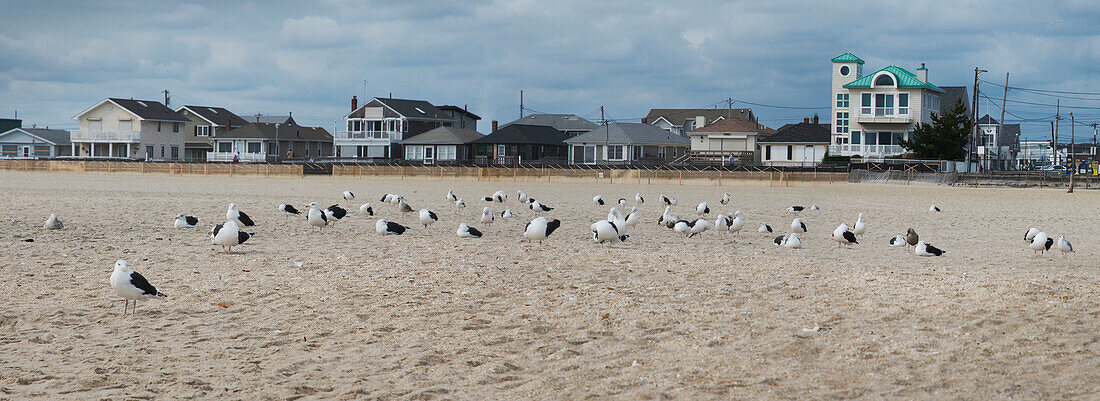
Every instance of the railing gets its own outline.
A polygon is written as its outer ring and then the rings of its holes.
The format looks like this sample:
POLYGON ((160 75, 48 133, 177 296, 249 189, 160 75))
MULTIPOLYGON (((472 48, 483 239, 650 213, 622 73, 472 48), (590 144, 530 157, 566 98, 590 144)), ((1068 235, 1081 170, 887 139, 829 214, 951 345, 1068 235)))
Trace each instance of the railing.
POLYGON ((234 155, 238 156, 238 161, 243 162, 265 162, 267 159, 267 155, 260 153, 244 153, 240 154, 227 152, 207 152, 207 161, 214 162, 226 162, 233 161, 234 155))
POLYGON ((70 131, 70 140, 74 142, 141 142, 141 131, 113 131, 91 130, 86 131, 82 130, 70 131))
POLYGON ((850 155, 875 156, 881 157, 888 156, 899 155, 905 152, 903 148, 899 145, 871 145, 849 144, 843 145, 829 145, 829 152, 834 155, 850 155))
POLYGON ((337 131, 334 135, 334 139, 343 140, 387 140, 398 137, 398 132, 394 131, 337 131))
POLYGON ((857 121, 860 123, 910 123, 913 118, 909 115, 871 115, 861 114, 857 116, 857 121))

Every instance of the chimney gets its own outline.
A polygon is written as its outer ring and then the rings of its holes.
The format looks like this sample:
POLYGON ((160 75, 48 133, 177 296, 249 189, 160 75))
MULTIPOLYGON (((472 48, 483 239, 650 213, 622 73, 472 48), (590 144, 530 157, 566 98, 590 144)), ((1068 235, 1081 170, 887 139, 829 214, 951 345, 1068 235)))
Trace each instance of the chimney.
POLYGON ((705 116, 696 116, 696 123, 695 127, 696 129, 704 127, 706 123, 706 119, 705 116))
POLYGON ((925 63, 921 62, 921 67, 917 69, 917 77, 920 81, 924 83, 928 83, 928 71, 926 67, 925 68, 925 63))
POLYGON ((804 117, 803 119, 803 123, 806 124, 808 124, 810 122, 809 117, 804 117))
POLYGON ((812 118, 812 122, 816 125, 819 124, 819 118, 817 113, 815 113, 812 118))
POLYGON ((647 123, 647 119, 646 117, 642 117, 641 119, 641 123, 643 124, 647 124, 648 122, 647 123))
POLYGON ((491 128, 492 128, 491 132, 496 132, 498 129, 498 121, 494 120, 491 123, 491 128))
POLYGON ((357 96, 355 96, 353 95, 351 102, 351 107, 352 111, 355 111, 358 107, 357 96))

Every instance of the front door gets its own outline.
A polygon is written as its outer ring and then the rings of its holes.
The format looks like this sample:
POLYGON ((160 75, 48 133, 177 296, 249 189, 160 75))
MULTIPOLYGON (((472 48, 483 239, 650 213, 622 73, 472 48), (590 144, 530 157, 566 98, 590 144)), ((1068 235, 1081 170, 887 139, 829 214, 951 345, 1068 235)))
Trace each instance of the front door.
POLYGON ((434 150, 435 150, 434 146, 424 146, 424 164, 432 164, 434 161, 434 150))
POLYGON ((22 157, 30 157, 31 153, 31 147, 29 146, 23 146, 22 149, 22 157))

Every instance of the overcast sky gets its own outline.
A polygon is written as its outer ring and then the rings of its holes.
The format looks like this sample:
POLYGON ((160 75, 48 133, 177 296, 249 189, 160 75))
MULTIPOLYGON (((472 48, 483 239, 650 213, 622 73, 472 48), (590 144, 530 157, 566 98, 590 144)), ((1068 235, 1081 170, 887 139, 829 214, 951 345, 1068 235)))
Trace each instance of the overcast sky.
MULTIPOLYGON (((331 128, 350 109, 350 97, 393 96, 464 106, 483 117, 479 130, 487 133, 490 120, 511 121, 519 116, 519 91, 524 89, 526 106, 540 112, 573 113, 596 120, 603 105, 609 119, 639 119, 651 108, 724 106, 727 99, 771 105, 822 109, 783 109, 735 103, 733 107, 751 107, 766 125, 775 127, 818 111, 824 118, 829 112, 830 58, 849 51, 866 60, 866 73, 892 64, 912 70, 927 62, 931 82, 940 85, 971 85, 975 65, 991 71, 982 78, 999 84, 1010 71, 1010 86, 1099 93, 1100 7, 1096 1, 1069 1, 1056 4, 1034 1, 777 1, 433 1, 269 1, 237 4, 146 1, 123 5, 0 0, 4 15, 0 31, 0 117, 11 117, 17 109, 24 123, 74 128, 72 116, 108 96, 163 100, 163 89, 171 91, 172 105, 195 104, 223 106, 241 115, 293 113, 298 122, 331 128)), ((1024 125, 1025 136, 1047 135, 1054 108, 1018 102, 1053 104, 1055 97, 1045 93, 1010 91, 1007 121, 1037 119, 1024 125)), ((1100 121, 1100 96, 1065 94, 1062 105, 1089 107, 1074 111, 1080 121, 1100 121)), ((1002 88, 986 83, 982 90, 999 102, 1002 88)), ((999 117, 999 107, 983 100, 981 109, 999 117)))

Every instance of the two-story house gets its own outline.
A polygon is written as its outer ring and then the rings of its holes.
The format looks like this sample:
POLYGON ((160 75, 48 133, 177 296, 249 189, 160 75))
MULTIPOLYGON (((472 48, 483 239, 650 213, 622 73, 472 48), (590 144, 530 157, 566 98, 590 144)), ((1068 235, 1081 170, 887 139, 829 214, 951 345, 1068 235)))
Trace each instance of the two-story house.
POLYGON ((333 136, 337 159, 379 159, 400 158, 404 153, 401 147, 402 141, 439 127, 454 125, 455 120, 450 113, 441 110, 427 101, 376 97, 361 106, 357 105, 357 97, 352 97, 352 111, 344 117, 346 131, 339 131, 333 136))
POLYGON ((92 157, 158 160, 181 160, 184 147, 186 134, 191 128, 192 121, 157 101, 114 98, 108 98, 90 107, 74 117, 79 123, 80 128, 69 133, 74 157, 92 157))
POLYGON ((756 122, 757 118, 750 109, 740 108, 736 109, 729 108, 725 109, 651 109, 643 121, 678 135, 685 135, 689 132, 718 122, 728 118, 736 118, 756 122))
POLYGON ((940 113, 940 96, 946 91, 928 81, 928 69, 923 65, 914 73, 896 66, 888 66, 869 74, 863 72, 864 61, 849 52, 832 59, 832 91, 831 95, 832 139, 829 150, 832 155, 849 156, 856 155, 872 159, 879 159, 901 155, 905 151, 899 144, 900 139, 909 139, 918 123, 931 123, 931 112, 940 113))
POLYGON ((454 121, 453 127, 471 131, 477 131, 477 122, 482 119, 477 115, 469 111, 467 107, 460 107, 453 105, 444 105, 442 106, 438 106, 438 108, 448 114, 454 121))
POLYGON ((508 123, 502 125, 498 128, 495 122, 492 124, 492 132, 514 125, 540 126, 553 128, 563 133, 569 138, 584 134, 600 127, 600 126, 588 120, 573 114, 558 114, 541 113, 537 114, 530 114, 508 123))
POLYGON ((223 134, 234 128, 242 126, 249 123, 239 116, 222 107, 186 105, 175 111, 192 122, 191 129, 185 133, 185 143, 183 159, 187 161, 205 161, 208 152, 214 151, 214 138, 219 134, 223 134))
POLYGON ((977 120, 980 137, 977 152, 978 160, 985 170, 1002 170, 1015 169, 1017 165, 1016 159, 1020 130, 1020 124, 1001 124, 987 114, 977 120))

